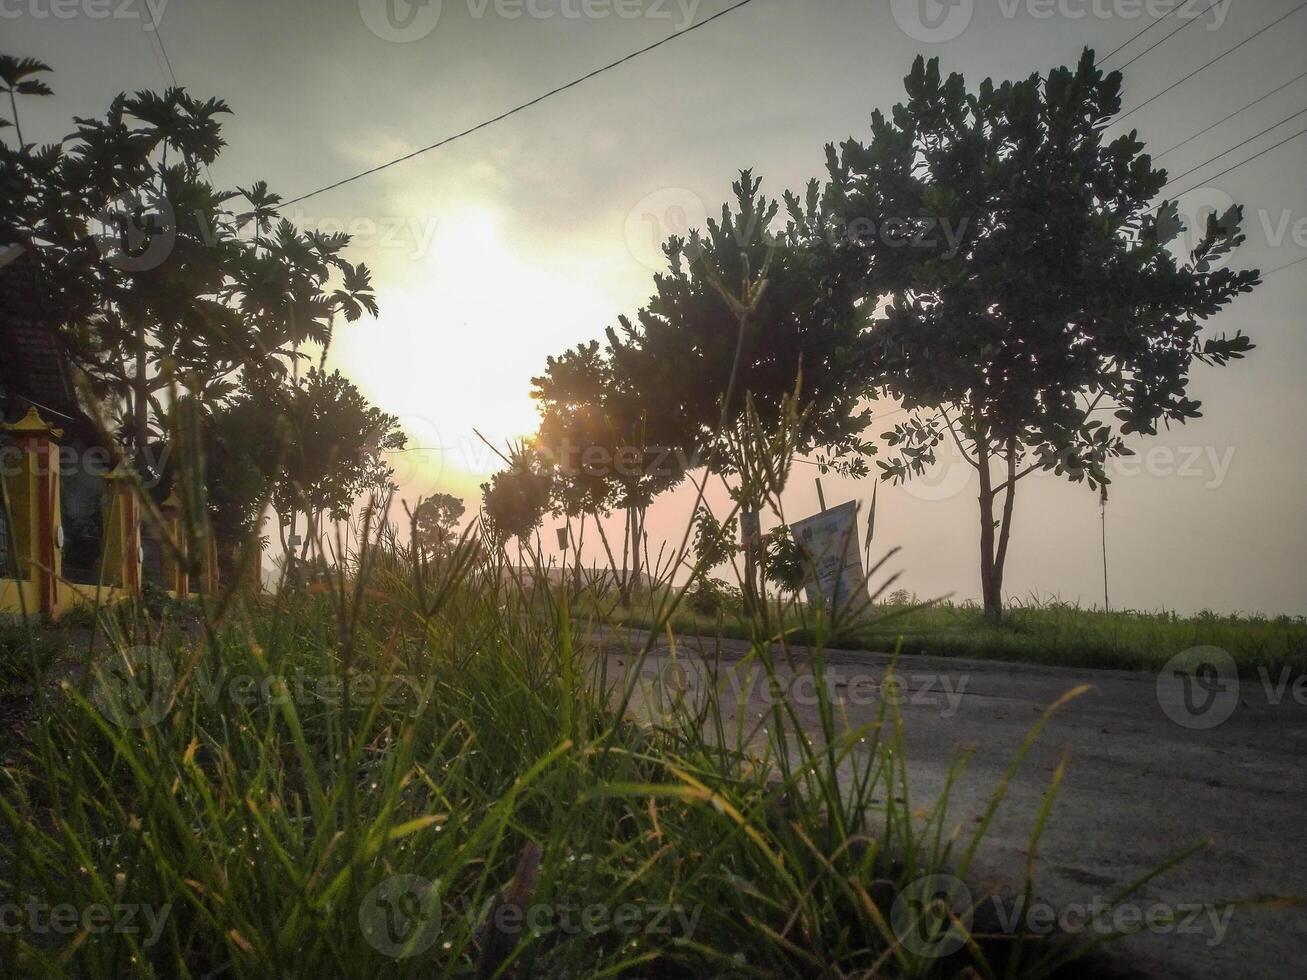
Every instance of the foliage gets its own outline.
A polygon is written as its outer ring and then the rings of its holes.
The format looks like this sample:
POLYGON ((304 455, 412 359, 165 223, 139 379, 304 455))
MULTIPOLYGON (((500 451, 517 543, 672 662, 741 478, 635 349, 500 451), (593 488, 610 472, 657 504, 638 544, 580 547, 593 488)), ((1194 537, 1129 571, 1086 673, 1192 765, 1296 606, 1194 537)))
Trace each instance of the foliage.
POLYGON ((765 566, 768 579, 785 591, 793 593, 798 592, 807 580, 811 559, 793 535, 788 527, 780 526, 772 531, 768 536, 766 544, 766 559, 765 566))
POLYGON ((862 437, 870 416, 858 403, 871 365, 864 313, 856 306, 853 284, 832 275, 821 255, 801 242, 796 231, 774 228, 780 205, 760 193, 761 179, 744 170, 733 184, 735 212, 723 204, 720 220, 709 220, 705 236, 693 230, 687 240, 673 236, 665 247, 670 267, 655 277, 655 294, 633 322, 623 317, 620 330, 607 331, 618 372, 629 380, 650 418, 683 418, 692 427, 700 460, 722 473, 738 472, 741 460, 721 451, 718 430, 737 428, 750 395, 764 430, 784 425, 797 386, 802 424, 796 440, 798 450, 826 452, 825 461, 857 476, 867 470, 863 456, 875 451, 862 437), (735 284, 750 295, 752 303, 743 322, 735 284))
POLYGON ((524 543, 539 527, 550 508, 554 493, 554 472, 548 461, 532 444, 523 443, 511 448, 507 467, 482 485, 482 520, 490 537, 501 545, 514 537, 524 543))
POLYGON ((412 522, 417 545, 430 555, 445 555, 452 549, 458 538, 456 529, 465 512, 465 505, 461 499, 446 493, 436 493, 419 501, 412 511, 412 522))
POLYGON ((1210 219, 1201 242, 1190 255, 1177 256, 1169 245, 1182 227, 1174 202, 1149 203, 1168 186, 1165 171, 1156 169, 1133 130, 1110 140, 1104 133, 1121 107, 1121 73, 1103 74, 1087 50, 1077 66, 998 85, 987 79, 971 94, 958 73, 941 79, 938 61, 918 58, 905 81, 908 98, 887 117, 873 112, 871 142, 828 147, 830 181, 824 202, 848 253, 861 259, 870 298, 891 297, 874 331, 877 391, 901 402, 911 415, 885 435, 896 455, 879 463, 882 477, 899 482, 922 472, 942 440, 951 438, 981 479, 982 586, 988 611, 997 616, 1017 481, 1035 469, 1049 469, 1095 487, 1107 480, 1104 463, 1130 451, 1122 437, 1198 417, 1200 405, 1185 393, 1193 362, 1223 365, 1253 347, 1244 335, 1201 339, 1204 322, 1259 282, 1257 273, 1215 267, 1242 240, 1240 207, 1210 219), (1098 414, 1112 409, 1115 423, 1098 414))
MULTIPOLYGON (((335 316, 352 320, 377 311, 368 270, 342 259, 349 236, 299 233, 287 220, 274 221, 280 198, 259 181, 241 192, 216 189, 207 174, 224 146, 220 119, 231 111, 220 99, 199 100, 180 88, 116 96, 103 117, 76 118, 76 131, 64 141, 41 148, 0 144, 0 234, 6 242, 20 242, 40 268, 41 303, 63 332, 67 355, 84 372, 94 394, 115 414, 126 442, 138 450, 168 428, 168 391, 177 384, 209 405, 230 393, 238 371, 281 372, 304 341, 328 345, 335 316)), ((50 69, 37 61, 0 57, 0 73, 13 101, 14 94, 48 94, 46 83, 22 77, 50 69)))
POLYGON ((722 521, 718 521, 711 511, 705 506, 701 506, 695 514, 694 547, 698 567, 705 572, 728 563, 737 552, 736 542, 738 538, 738 517, 733 515, 722 521))

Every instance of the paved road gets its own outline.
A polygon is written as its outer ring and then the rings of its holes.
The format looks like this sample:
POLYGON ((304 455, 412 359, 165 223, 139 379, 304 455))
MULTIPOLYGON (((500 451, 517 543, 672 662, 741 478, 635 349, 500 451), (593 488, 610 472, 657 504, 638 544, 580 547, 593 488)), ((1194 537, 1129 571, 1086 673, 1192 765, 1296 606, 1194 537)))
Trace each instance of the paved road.
MULTIPOLYGON (((1307 685, 1269 690, 1263 681, 1198 674, 1187 696, 1178 677, 1159 683, 1155 674, 1062 668, 943 658, 909 657, 898 668, 913 807, 936 802, 953 755, 964 745, 975 749, 950 809, 952 822, 972 828, 1026 733, 1045 707, 1079 684, 1093 688, 1056 714, 1020 772, 982 847, 981 879, 1010 881, 1023 873, 1031 827, 1055 766, 1065 750, 1071 761, 1039 853, 1038 893, 1055 906, 1093 907, 1188 844, 1208 837, 1213 845, 1145 887, 1134 901, 1144 915, 1162 902, 1187 920, 1192 905, 1271 895, 1307 895, 1304 823, 1307 813, 1307 685)), ((1181 931, 1148 930, 1124 941, 1118 952, 1158 976, 1227 978, 1307 975, 1307 910, 1220 908, 1194 915, 1181 931)), ((866 652, 829 651, 833 690, 842 697, 853 726, 875 718, 888 655, 866 652)), ((669 668, 668 641, 663 636, 641 670, 656 690, 668 676, 703 679, 702 670, 669 668)), ((628 669, 633 660, 623 647, 641 637, 598 637, 614 670, 628 669)), ((679 636, 677 660, 693 665, 710 641, 679 636)), ((723 661, 737 660, 748 651, 741 642, 723 641, 723 661)), ((749 697, 750 713, 766 710, 766 690, 756 686, 749 697)), ((800 702, 799 713, 816 731, 816 707, 800 702)))

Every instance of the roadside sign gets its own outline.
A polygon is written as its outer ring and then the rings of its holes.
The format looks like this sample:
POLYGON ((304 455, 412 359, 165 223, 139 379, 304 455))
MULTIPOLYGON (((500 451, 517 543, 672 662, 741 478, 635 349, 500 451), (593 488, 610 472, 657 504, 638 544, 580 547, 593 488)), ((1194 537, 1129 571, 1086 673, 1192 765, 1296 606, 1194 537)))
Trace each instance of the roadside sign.
POLYGON ((791 534, 808 555, 810 568, 804 587, 809 604, 836 610, 860 597, 866 600, 866 588, 857 528, 857 501, 850 501, 791 524, 791 534))

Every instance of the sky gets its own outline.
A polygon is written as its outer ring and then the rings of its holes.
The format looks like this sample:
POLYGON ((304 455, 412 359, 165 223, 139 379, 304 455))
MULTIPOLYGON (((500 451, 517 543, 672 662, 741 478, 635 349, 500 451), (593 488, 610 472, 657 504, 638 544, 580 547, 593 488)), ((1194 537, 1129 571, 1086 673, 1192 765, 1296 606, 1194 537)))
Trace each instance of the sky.
MULTIPOLYGON (((755 0, 711 24, 475 134, 287 209, 297 224, 354 234, 348 257, 372 267, 382 314, 339 329, 329 358, 375 402, 401 419, 413 448, 392 458, 404 497, 452 491, 475 511, 479 486, 500 462, 473 430, 498 444, 535 430, 530 384, 549 356, 593 337, 646 302, 659 261, 658 242, 715 214, 740 168, 753 168, 773 196, 823 175, 825 143, 869 136, 869 114, 902 100, 902 79, 920 52, 976 85, 984 78, 1015 79, 1075 61, 1085 45, 1107 54, 1172 6, 1171 0, 755 0)), ((180 82, 196 95, 227 100, 226 149, 210 172, 224 188, 265 180, 287 200, 438 141, 720 11, 720 0, 355 0, 0 0, 1 51, 50 63, 56 95, 21 107, 26 138, 48 140, 67 134, 72 116, 102 114, 113 94, 169 84, 159 38, 180 82)), ((1222 369, 1197 367, 1190 392, 1204 403, 1204 418, 1132 444, 1138 455, 1117 465, 1105 516, 1112 607, 1307 614, 1306 336, 1307 262, 1276 274, 1210 322, 1212 332, 1245 330, 1259 346, 1246 360, 1222 369)), ((1307 10, 1290 14, 1301 0, 1195 1, 1105 62, 1125 69, 1125 106, 1134 107, 1286 14, 1285 19, 1125 121, 1158 154, 1307 69, 1307 10)), ((926 479, 880 490, 874 554, 898 545, 899 584, 921 598, 978 596, 977 478, 957 457, 944 457, 926 479)), ((1232 263, 1269 270, 1307 254, 1307 135, 1221 176, 1214 175, 1307 126, 1301 115, 1184 179, 1182 209, 1189 216, 1236 201, 1245 205, 1247 242, 1232 263)), ((1004 591, 1010 596, 1102 604, 1103 583, 1098 496, 1042 473, 1021 483, 1004 591)), ((1160 160, 1179 175, 1307 106, 1305 77, 1160 160)), ((658 500, 649 514, 650 548, 679 540, 695 500, 688 484, 658 500)), ((816 511, 815 469, 797 464, 783 501, 789 519, 816 511)), ((870 499, 872 483, 827 476, 822 480, 827 504, 870 499)), ((875 434, 894 421, 888 404, 876 406, 875 434)), ((719 509, 726 501, 718 483, 707 497, 719 509)))

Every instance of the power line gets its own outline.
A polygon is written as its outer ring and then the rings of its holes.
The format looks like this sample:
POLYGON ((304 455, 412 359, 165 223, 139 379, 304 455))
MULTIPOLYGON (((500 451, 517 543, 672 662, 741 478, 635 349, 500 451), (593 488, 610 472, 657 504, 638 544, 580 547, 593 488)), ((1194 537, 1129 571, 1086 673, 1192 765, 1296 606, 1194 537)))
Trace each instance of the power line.
POLYGON ((1158 160, 1210 131, 1225 122, 1307 76, 1307 71, 1299 74, 1259 97, 1230 113, 1201 130, 1161 152, 1153 155, 1153 161, 1158 160))
POLYGON ((1176 4, 1166 14, 1150 23, 1101 59, 1102 62, 1112 57, 1146 33, 1161 24, 1187 4, 1189 0, 1182 0, 1176 4))
POLYGON ((1209 182, 1216 180, 1243 166, 1307 133, 1306 128, 1272 145, 1261 150, 1249 157, 1208 178, 1202 183, 1194 185, 1175 195, 1175 200, 1209 182))
POLYGON ((1262 277, 1264 279, 1302 263, 1307 261, 1307 256, 1303 256, 1281 265, 1263 274, 1262 277))
POLYGON ((1119 116, 1113 121, 1114 125, 1172 91, 1213 65, 1225 58, 1264 33, 1307 6, 1307 0, 1295 7, 1272 22, 1219 55, 1143 102, 1119 116))
POLYGON ((1307 108, 1304 108, 1279 121, 1203 162, 1183 173, 1167 181, 1162 190, 1176 183, 1220 158, 1239 149, 1293 119, 1307 113, 1307 108))
POLYGON ((467 129, 409 153, 283 202, 281 208, 294 204, 379 172, 451 143, 538 104, 553 96, 579 85, 603 73, 650 52, 676 39, 689 34, 749 4, 753 0, 738 0, 734 4, 698 22, 551 90, 467 129))
POLYGON ((158 23, 153 19, 153 13, 150 13, 152 30, 148 31, 155 39, 163 56, 167 71, 172 81, 175 88, 181 88, 169 56, 166 49, 158 23))
MULTIPOLYGON (((1202 14, 1197 14, 1176 30, 1168 34, 1124 63, 1117 69, 1122 71, 1154 49, 1170 40, 1187 28, 1198 22, 1202 14)), ((1212 4, 1201 13, 1207 13, 1213 10, 1223 0, 1213 0, 1212 4)), ((1178 6, 1172 13, 1179 9, 1178 6)))

